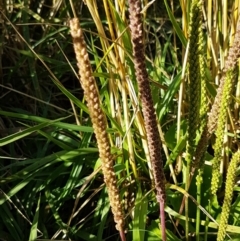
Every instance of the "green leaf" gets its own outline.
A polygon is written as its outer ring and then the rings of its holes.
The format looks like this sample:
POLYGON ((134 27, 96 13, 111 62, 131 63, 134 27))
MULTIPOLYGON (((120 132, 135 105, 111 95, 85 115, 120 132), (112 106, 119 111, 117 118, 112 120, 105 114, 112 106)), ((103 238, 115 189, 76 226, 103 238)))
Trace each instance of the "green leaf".
POLYGON ((80 240, 91 241, 98 241, 97 237, 93 234, 91 234, 85 231, 80 230, 80 232, 79 230, 76 234, 76 236, 80 238, 80 240))
POLYGON ((15 133, 11 135, 9 135, 1 139, 0 140, 0 146, 4 146, 10 143, 14 142, 31 134, 34 132, 43 128, 50 125, 51 123, 49 122, 45 122, 47 123, 42 123, 33 127, 28 128, 22 131, 15 133))
POLYGON ((22 189, 30 182, 32 178, 30 177, 28 178, 27 178, 20 182, 7 193, 7 195, 4 195, 4 196, 0 198, 0 205, 4 204, 8 199, 9 198, 16 194, 18 192, 22 189))
POLYGON ((77 106, 81 109, 85 111, 86 113, 90 113, 89 112, 87 108, 86 105, 85 105, 77 98, 64 87, 61 83, 57 81, 53 78, 52 79, 52 80, 57 87, 61 90, 63 94, 77 106))
POLYGON ((148 207, 148 201, 146 196, 143 196, 142 191, 140 185, 139 185, 136 199, 135 204, 134 212, 133 227, 133 241, 144 241, 145 231, 146 222, 146 218, 148 207))
POLYGON ((161 121, 163 117, 166 113, 169 108, 169 106, 178 90, 181 83, 181 72, 179 72, 176 76, 172 82, 169 86, 163 98, 163 99, 157 109, 158 117, 160 121, 161 121))
POLYGON ((41 197, 39 197, 38 201, 35 215, 33 220, 33 224, 32 224, 30 232, 29 241, 35 241, 37 238, 37 229, 38 225, 39 213, 40 207, 41 197))
POLYGON ((72 165, 72 170, 69 176, 69 178, 60 196, 59 195, 59 200, 64 198, 69 195, 76 186, 78 183, 81 171, 83 167, 83 163, 79 162, 74 162, 73 167, 72 165))
MULTIPOLYGON (((0 204, 0 208, 1 216, 0 214, 3 223, 4 225, 7 229, 9 233, 14 239, 14 241, 19 241, 23 240, 23 234, 21 228, 20 228, 18 223, 14 217, 12 213, 13 210, 9 210, 9 206, 10 207, 7 203, 3 204, 0 204)), ((0 236, 1 238, 1 234, 0 232, 0 236)), ((13 208, 12 206, 11 208, 13 208)))
POLYGON ((110 208, 110 202, 106 203, 107 197, 107 190, 108 189, 104 188, 101 193, 101 195, 98 202, 97 207, 97 211, 95 213, 95 219, 99 218, 99 216, 101 217, 100 226, 99 224, 97 236, 97 241, 102 241, 103 234, 107 219, 107 216, 109 212, 110 208))
POLYGON ((182 30, 176 20, 168 4, 167 0, 164 0, 165 5, 170 19, 177 34, 181 42, 186 49, 187 46, 187 41, 182 30))
MULTIPOLYGON (((148 241, 158 241, 162 240, 161 236, 161 232, 160 228, 159 221, 157 221, 153 220, 148 228, 147 237, 145 240, 148 241)), ((167 241, 182 241, 182 240, 178 238, 168 229, 166 229, 167 241)))

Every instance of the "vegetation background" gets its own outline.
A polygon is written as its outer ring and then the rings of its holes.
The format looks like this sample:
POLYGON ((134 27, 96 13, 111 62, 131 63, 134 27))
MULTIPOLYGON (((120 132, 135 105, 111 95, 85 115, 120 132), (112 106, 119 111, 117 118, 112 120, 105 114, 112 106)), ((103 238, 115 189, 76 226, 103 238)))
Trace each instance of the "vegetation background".
MULTIPOLYGON (((142 241, 161 240, 161 229, 159 225, 159 207, 156 201, 144 124, 133 62, 131 38, 129 23, 128 1, 122 0, 87 0, 83 1, 79 0, 0 0, 0 26, 1 30, 0 61, 1 92, 0 101, 0 241, 47 240, 84 240, 88 241, 120 240, 111 211, 107 192, 103 179, 97 145, 82 88, 79 82, 77 66, 69 28, 69 20, 77 15, 83 30, 89 55, 108 123, 108 131, 113 154, 115 158, 115 172, 117 176, 121 199, 124 208, 127 240, 142 241)), ((192 104, 189 100, 188 77, 189 63, 195 59, 188 59, 188 48, 191 0, 174 0, 154 1, 142 0, 142 10, 146 64, 162 141, 161 149, 167 183, 166 188, 167 202, 165 207, 167 240, 220 240, 217 235, 225 195, 231 191, 226 228, 227 235, 222 240, 240 240, 240 189, 238 179, 239 173, 238 160, 232 172, 232 192, 225 184, 228 171, 232 158, 239 148, 239 106, 240 84, 238 77, 239 68, 235 69, 231 99, 224 107, 227 111, 227 123, 224 123, 224 137, 221 143, 220 182, 217 193, 213 197, 211 191, 212 166, 215 150, 215 135, 212 135, 208 143, 199 179, 194 176, 189 189, 185 186, 189 179, 185 162, 189 113, 192 104), (189 196, 188 207, 184 212, 180 211, 184 196, 189 196)), ((233 42, 237 27, 240 0, 219 1, 203 0, 203 48, 205 68, 206 93, 209 109, 214 102, 217 90, 224 72, 228 51, 233 42)), ((201 138, 198 132, 196 142, 201 138)))

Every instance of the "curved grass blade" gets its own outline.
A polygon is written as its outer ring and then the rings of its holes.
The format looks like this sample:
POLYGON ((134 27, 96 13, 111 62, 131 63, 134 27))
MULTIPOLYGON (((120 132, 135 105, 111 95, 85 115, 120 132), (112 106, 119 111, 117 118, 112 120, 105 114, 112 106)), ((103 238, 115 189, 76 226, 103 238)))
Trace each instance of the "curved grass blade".
POLYGON ((187 43, 187 41, 183 33, 181 27, 180 29, 179 25, 176 20, 168 4, 167 0, 164 0, 165 5, 170 19, 177 34, 181 42, 186 49, 187 43))
POLYGON ((50 125, 52 123, 46 122, 44 123, 42 123, 33 127, 28 128, 24 130, 13 134, 8 136, 1 139, 0 140, 0 146, 4 146, 10 143, 16 142, 16 141, 25 137, 41 129, 50 125))
MULTIPOLYGON (((28 115, 24 114, 17 113, 4 111, 0 110, 0 115, 17 118, 36 122, 40 122, 40 123, 44 122, 48 122, 52 121, 51 124, 53 126, 59 127, 64 129, 68 129, 83 132, 93 132, 93 128, 92 127, 84 126, 80 126, 72 124, 60 122, 58 118, 58 121, 53 120, 53 121, 46 118, 35 116, 28 115)), ((60 119, 66 119, 71 116, 66 117, 60 119)))

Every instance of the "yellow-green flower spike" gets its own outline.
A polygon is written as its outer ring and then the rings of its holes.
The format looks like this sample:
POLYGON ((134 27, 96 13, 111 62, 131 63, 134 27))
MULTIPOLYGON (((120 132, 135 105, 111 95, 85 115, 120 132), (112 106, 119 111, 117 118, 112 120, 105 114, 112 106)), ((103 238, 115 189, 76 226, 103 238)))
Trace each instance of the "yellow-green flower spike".
MULTIPOLYGON (((226 97, 223 97, 223 93, 225 90, 225 96, 230 96, 232 91, 233 83, 227 83, 227 87, 225 84, 227 78, 230 82, 234 82, 235 78, 234 77, 234 70, 237 65, 238 60, 240 56, 240 19, 237 25, 237 29, 235 35, 233 45, 230 47, 228 55, 226 60, 225 67, 223 71, 223 75, 220 81, 220 84, 218 88, 216 97, 215 97, 213 105, 210 113, 208 118, 207 125, 203 130, 201 137, 196 149, 195 156, 195 161, 196 165, 191 168, 192 176, 199 163, 203 158, 203 156, 207 148, 208 141, 215 130, 216 130, 218 123, 222 123, 219 120, 219 115, 222 105, 222 100, 226 97), (228 89, 229 95, 226 92, 228 89), (229 72, 233 71, 232 74, 229 72)), ((215 173, 219 172, 219 157, 215 158, 213 166, 216 171, 215 173)), ((212 193, 215 193, 218 185, 218 181, 213 180, 213 186, 212 193)), ((216 144, 215 149, 220 145, 222 145, 222 141, 221 137, 217 140, 220 142, 216 144)), ((221 135, 221 126, 218 130, 218 135, 221 135)), ((222 112, 221 118, 227 120, 222 112)), ((218 180, 219 175, 213 178, 218 180)), ((227 110, 228 103, 225 109, 227 110)))
POLYGON ((230 47, 223 72, 223 76, 220 81, 220 85, 217 92, 211 112, 209 116, 208 123, 208 130, 209 134, 212 134, 216 129, 216 127, 218 123, 218 117, 221 105, 221 100, 223 97, 223 91, 225 83, 226 78, 226 74, 230 71, 234 71, 234 70, 237 65, 238 60, 240 56, 240 20, 239 20, 237 25, 237 29, 235 35, 233 45, 230 47))
POLYGON ((227 111, 229 103, 231 96, 232 85, 234 77, 234 70, 230 69, 227 73, 226 75, 224 87, 221 102, 218 120, 217 130, 216 131, 216 141, 214 147, 214 157, 212 167, 212 173, 211 190, 213 196, 217 191, 219 182, 220 172, 220 165, 222 158, 222 149, 223 145, 224 131, 227 118, 227 111))
MULTIPOLYGON (((193 0, 191 6, 190 18, 189 31, 189 45, 188 68, 188 101, 189 105, 188 118, 187 137, 186 156, 185 161, 186 159, 185 191, 188 191, 190 183, 189 179, 190 170, 190 166, 192 163, 195 149, 197 132, 199 128, 200 119, 199 118, 200 113, 201 89, 201 73, 203 49, 203 44, 202 21, 202 7, 203 1, 193 0)), ((186 240, 188 240, 189 227, 188 222, 188 197, 185 200, 185 218, 186 216, 185 230, 186 240)))
POLYGON ((225 194, 222 210, 217 237, 217 241, 224 241, 225 236, 228 223, 228 220, 231 206, 233 194, 234 185, 236 176, 236 169, 240 162, 240 150, 233 155, 232 159, 228 168, 227 177, 226 181, 225 194))
POLYGON ((202 58, 201 58, 203 50, 203 46, 202 21, 202 1, 193 0, 191 7, 190 19, 189 32, 189 55, 188 60, 189 58, 188 69, 189 69, 188 73, 189 85, 188 83, 189 96, 188 101, 189 105, 188 124, 188 136, 187 143, 186 158, 188 167, 193 159, 193 157, 195 148, 195 144, 197 132, 199 128, 199 112, 200 108, 201 86, 201 76, 202 58))
POLYGON ((227 110, 231 99, 231 95, 233 87, 235 80, 235 68, 237 64, 238 59, 240 56, 240 24, 238 21, 238 25, 236 33, 233 44, 230 48, 224 71, 224 76, 220 84, 213 108, 210 115, 208 125, 208 130, 210 134, 217 126, 216 135, 216 142, 214 148, 214 156, 212 168, 213 168, 212 174, 211 191, 214 196, 217 191, 219 183, 220 172, 219 171, 222 158, 222 150, 224 134, 225 125, 227 122, 227 110))

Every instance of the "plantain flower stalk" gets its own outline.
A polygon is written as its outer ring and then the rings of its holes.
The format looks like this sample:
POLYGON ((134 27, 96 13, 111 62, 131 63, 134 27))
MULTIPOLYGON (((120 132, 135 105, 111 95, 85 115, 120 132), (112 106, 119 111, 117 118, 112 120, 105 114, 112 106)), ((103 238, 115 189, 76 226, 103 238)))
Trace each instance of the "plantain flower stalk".
POLYGON ((81 78, 81 84, 84 90, 84 94, 86 100, 97 141, 99 151, 99 155, 102 162, 102 168, 104 179, 108 192, 108 194, 112 211, 116 225, 116 229, 119 231, 122 241, 125 240, 124 227, 124 216, 120 198, 119 191, 117 185, 117 181, 113 166, 113 157, 111 153, 109 139, 108 135, 106 131, 107 127, 107 121, 105 116, 101 108, 101 104, 98 89, 96 85, 95 79, 93 76, 92 70, 87 51, 82 29, 80 28, 79 21, 76 17, 70 21, 70 26, 74 49, 76 55, 77 63, 79 70, 79 74, 81 78))
POLYGON ((211 191, 212 195, 215 195, 217 191, 219 185, 220 171, 220 165, 222 158, 222 151, 224 135, 225 126, 227 119, 227 113, 229 102, 231 97, 231 93, 234 76, 234 69, 229 69, 225 77, 225 82, 224 86, 223 91, 220 108, 216 133, 216 141, 214 147, 214 155, 212 167, 211 191))
MULTIPOLYGON (((207 114, 209 110, 207 95, 206 78, 206 70, 205 72, 206 67, 204 59, 204 56, 202 51, 199 57, 200 70, 201 86, 201 95, 200 114, 199 119, 200 117, 200 135, 203 133, 207 125, 207 114)), ((204 42, 203 31, 200 31, 199 34, 199 39, 201 42, 199 43, 200 47, 201 50, 203 51, 204 47, 204 42)), ((195 159, 191 165, 192 166, 198 167, 201 166, 201 162, 197 163, 196 160, 197 159, 195 156, 195 159)), ((201 7, 203 6, 198 6, 201 7)), ((202 25, 202 20, 201 23, 202 25)))
MULTIPOLYGON (((216 97, 215 97, 213 105, 207 121, 207 125, 204 129, 202 133, 201 137, 196 149, 195 156, 196 162, 195 160, 196 165, 192 167, 192 173, 194 172, 203 156, 207 148, 208 141, 213 133, 217 128, 220 112, 224 99, 223 94, 225 91, 225 95, 230 96, 231 92, 232 92, 234 79, 233 79, 235 68, 237 65, 238 58, 240 57, 240 19, 238 22, 234 40, 233 44, 230 48, 228 54, 225 64, 225 67, 223 71, 223 75, 220 81, 220 84, 218 88, 216 97), (226 80, 229 79, 230 83, 226 80), (226 88, 227 90, 228 93, 226 93, 226 88)), ((214 164, 217 170, 219 166, 218 164, 214 164)), ((230 100, 227 100, 227 106, 228 106, 230 100)), ((222 112, 221 116, 224 117, 224 115, 222 112)), ((215 186, 213 191, 215 193, 215 186)), ((227 107, 226 107, 225 111, 227 111, 227 107)), ((221 133, 219 127, 219 133, 221 133)), ((220 161, 218 160, 216 163, 220 161)))
POLYGON ((240 22, 238 22, 237 30, 232 47, 230 48, 224 71, 224 78, 220 86, 220 90, 216 98, 217 102, 213 107, 209 120, 208 127, 209 133, 212 133, 216 128, 216 140, 214 148, 214 156, 213 163, 212 168, 213 166, 211 185, 211 192, 213 196, 217 191, 219 183, 220 172, 219 171, 220 165, 222 158, 222 150, 225 126, 227 122, 227 112, 231 99, 231 95, 233 88, 235 80, 236 72, 236 67, 238 59, 240 56, 240 22))
POLYGON ((162 228, 162 240, 165 241, 166 239, 165 220, 165 216, 164 209, 166 197, 165 190, 165 176, 163 170, 163 165, 161 155, 161 141, 157 125, 156 115, 155 111, 149 83, 148 76, 146 68, 144 51, 143 36, 143 25, 142 27, 140 0, 129 0, 130 25, 132 45, 133 45, 133 55, 136 78, 137 79, 142 105, 142 110, 144 118, 144 123, 147 135, 147 139, 149 150, 150 156, 150 160, 152 165, 154 181, 157 194, 157 200, 160 205, 160 216, 162 228))
POLYGON ((228 223, 229 214, 230 212, 233 194, 234 185, 236 176, 236 169, 240 162, 240 150, 238 150, 233 156, 231 160, 230 164, 228 168, 226 183, 225 192, 224 202, 223 203, 221 216, 219 226, 217 237, 217 241, 224 241, 225 236, 228 223))
MULTIPOLYGON (((190 167, 193 161, 194 154, 196 145, 196 141, 197 133, 199 129, 200 125, 200 112, 201 92, 201 88, 203 59, 203 44, 202 21, 202 1, 197 0, 193 0, 191 6, 190 18, 189 31, 189 45, 188 68, 188 101, 189 105, 188 120, 187 136, 186 157, 186 171, 185 190, 188 191, 190 184, 190 167)), ((185 198, 185 213, 186 221, 185 228, 186 240, 188 240, 189 227, 188 212, 188 198, 185 198)))
POLYGON ((189 58, 188 56, 189 61, 188 72, 189 82, 188 86, 189 90, 189 96, 188 100, 189 104, 188 123, 187 135, 187 141, 186 156, 187 166, 191 166, 190 165, 193 159, 195 147, 196 138, 199 127, 200 118, 201 84, 201 70, 203 58, 202 57, 203 49, 202 18, 202 1, 194 0, 191 6, 190 20, 189 31, 189 58))

